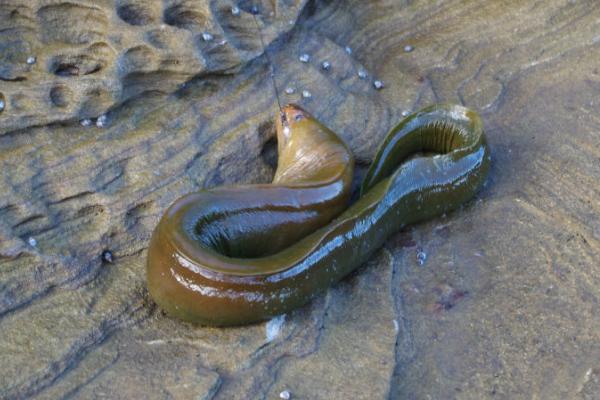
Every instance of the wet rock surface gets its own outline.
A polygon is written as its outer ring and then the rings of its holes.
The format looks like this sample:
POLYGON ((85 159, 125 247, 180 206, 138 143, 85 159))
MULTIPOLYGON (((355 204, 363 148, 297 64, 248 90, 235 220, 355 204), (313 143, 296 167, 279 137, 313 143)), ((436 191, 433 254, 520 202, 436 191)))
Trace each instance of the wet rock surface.
POLYGON ((306 0, 254 1, 255 10, 247 1, 238 7, 228 0, 134 0, 61 2, 32 0, 25 2, 0 2, 0 77, 8 111, 0 121, 0 133, 24 127, 95 117, 145 92, 170 93, 192 78, 217 73, 233 73, 247 62, 262 53, 260 31, 266 44, 292 29, 306 0), (254 19, 254 12, 260 12, 261 18, 254 19))
POLYGON ((3 361, 0 385, 1 398, 277 398, 286 389, 294 399, 345 398, 595 398, 600 391, 600 99, 600 5, 593 1, 551 1, 537 2, 371 2, 287 1, 261 2, 257 20, 268 48, 282 101, 300 103, 348 141, 361 166, 369 162, 385 132, 407 112, 440 101, 459 102, 482 112, 494 160, 488 184, 480 196, 457 212, 408 229, 391 238, 368 263, 311 304, 277 320, 248 327, 221 329, 197 327, 166 318, 147 296, 144 277, 146 248, 152 229, 167 206, 184 193, 224 184, 269 182, 276 154, 272 120, 277 108, 267 59, 263 56, 250 2, 239 2, 239 16, 231 12, 232 3, 210 1, 4 2, 0 4, 0 352, 3 361), (384 88, 376 90, 374 80, 382 80, 384 88))

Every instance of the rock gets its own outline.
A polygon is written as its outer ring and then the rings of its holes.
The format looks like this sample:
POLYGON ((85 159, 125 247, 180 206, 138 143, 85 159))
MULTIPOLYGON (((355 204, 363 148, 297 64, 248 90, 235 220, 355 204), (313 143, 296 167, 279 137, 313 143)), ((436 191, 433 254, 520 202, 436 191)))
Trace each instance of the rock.
POLYGON ((0 353, 3 357, 0 391, 1 398, 276 398, 287 389, 293 399, 358 398, 592 398, 597 393, 600 352, 598 203, 600 167, 597 149, 600 79, 597 60, 600 10, 594 1, 498 2, 337 2, 260 2, 258 21, 270 56, 264 58, 251 13, 254 2, 241 1, 237 17, 225 1, 124 1, 2 3, 0 9, 0 122, 0 353), (282 101, 301 104, 344 138, 358 159, 357 181, 385 133, 407 112, 433 102, 453 101, 478 109, 483 116, 494 161, 488 185, 477 199, 453 214, 404 230, 356 272, 310 304, 280 319, 267 338, 267 324, 225 329, 197 327, 168 318, 148 298, 144 278, 147 241, 161 214, 175 198, 198 189, 227 184, 269 182, 276 156, 272 121, 277 109, 269 60, 282 101), (226 51, 209 51, 228 33, 226 51), (418 265, 417 249, 426 251, 426 262, 418 265), (375 79, 386 83, 379 91, 372 85, 375 79), (309 62, 298 61, 306 52, 309 62))
POLYGON ((22 4, 11 2, 0 4, 0 80, 3 84, 0 93, 5 99, 7 111, 0 120, 0 134, 32 125, 41 125, 94 117, 122 103, 150 92, 170 93, 195 76, 217 73, 233 73, 245 63, 262 53, 263 49, 258 32, 260 28, 266 45, 292 29, 305 1, 261 1, 256 21, 250 10, 250 6, 244 6, 236 16, 231 11, 231 1, 189 0, 127 0, 96 2, 49 2, 33 0, 22 4))

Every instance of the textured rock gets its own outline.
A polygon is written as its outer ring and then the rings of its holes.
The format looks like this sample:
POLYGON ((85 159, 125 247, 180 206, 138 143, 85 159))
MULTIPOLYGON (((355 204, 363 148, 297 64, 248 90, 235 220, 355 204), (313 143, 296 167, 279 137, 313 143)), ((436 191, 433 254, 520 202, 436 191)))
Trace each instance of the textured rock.
POLYGON ((489 183, 478 199, 456 213, 411 228, 395 236, 364 267, 307 306, 275 322, 240 328, 219 329, 196 327, 167 318, 148 300, 144 279, 145 251, 149 236, 161 213, 178 196, 205 187, 236 183, 268 182, 276 156, 272 120, 276 107, 267 59, 261 53, 249 2, 241 2, 239 20, 228 14, 232 3, 192 1, 0 2, 0 99, 6 103, 0 114, 0 325, 0 398, 276 398, 285 389, 295 398, 594 398, 600 390, 600 202, 600 65, 600 5, 593 1, 495 2, 358 1, 262 2, 259 20, 283 102, 299 102, 347 140, 363 168, 390 127, 406 112, 436 101, 455 101, 482 111, 494 160, 489 183), (203 45, 216 44, 229 31, 227 50, 207 57, 203 45), (82 126, 78 120, 106 114, 99 125, 82 126), (386 88, 375 90, 372 80, 381 78, 386 88), (303 52, 312 56, 307 64, 297 60, 303 52), (211 42, 201 39, 206 30, 215 35, 211 42), (329 71, 321 68, 323 60, 332 63, 329 71), (421 266, 417 253, 427 254, 421 266))
POLYGON ((249 2, 245 2, 237 13, 232 12, 232 2, 225 0, 150 0, 80 1, 70 2, 33 0, 25 2, 0 1, 0 79, 7 112, 0 121, 0 133, 25 127, 101 116, 107 109, 148 92, 170 93, 193 77, 214 73, 233 72, 246 62, 263 52, 259 30, 267 44, 292 28, 306 0, 255 2, 262 17, 254 20, 249 2))

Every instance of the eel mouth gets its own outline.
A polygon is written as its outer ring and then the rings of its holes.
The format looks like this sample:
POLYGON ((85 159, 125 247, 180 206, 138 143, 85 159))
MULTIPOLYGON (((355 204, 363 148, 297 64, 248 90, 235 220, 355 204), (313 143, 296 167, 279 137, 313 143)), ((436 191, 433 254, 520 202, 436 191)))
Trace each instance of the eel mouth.
POLYGON ((299 106, 294 104, 288 104, 281 109, 280 114, 280 118, 277 119, 276 124, 276 129, 279 146, 280 149, 286 146, 290 138, 291 130, 296 124, 312 117, 309 113, 299 106))
POLYGON ((303 109, 299 106, 294 104, 289 104, 282 108, 282 118, 289 123, 287 124, 292 124, 305 118, 309 117, 309 113, 303 109))

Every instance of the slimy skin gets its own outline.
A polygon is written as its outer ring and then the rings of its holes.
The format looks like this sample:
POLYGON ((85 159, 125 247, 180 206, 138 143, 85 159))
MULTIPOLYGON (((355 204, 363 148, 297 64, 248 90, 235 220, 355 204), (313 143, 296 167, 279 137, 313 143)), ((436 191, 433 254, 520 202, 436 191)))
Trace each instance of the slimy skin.
POLYGON ((207 190, 181 197, 166 211, 153 234, 148 251, 147 277, 150 294, 160 307, 174 317, 205 325, 226 326, 253 323, 287 312, 306 303, 362 264, 394 233, 406 226, 455 209, 474 195, 482 186, 489 168, 489 155, 480 118, 477 113, 461 106, 444 104, 428 107, 406 118, 390 131, 380 147, 362 185, 360 198, 348 208, 353 170, 353 157, 346 145, 332 132, 299 107, 291 105, 285 107, 277 125, 279 161, 273 184, 240 186, 207 190), (436 154, 409 158, 423 152, 436 154))

